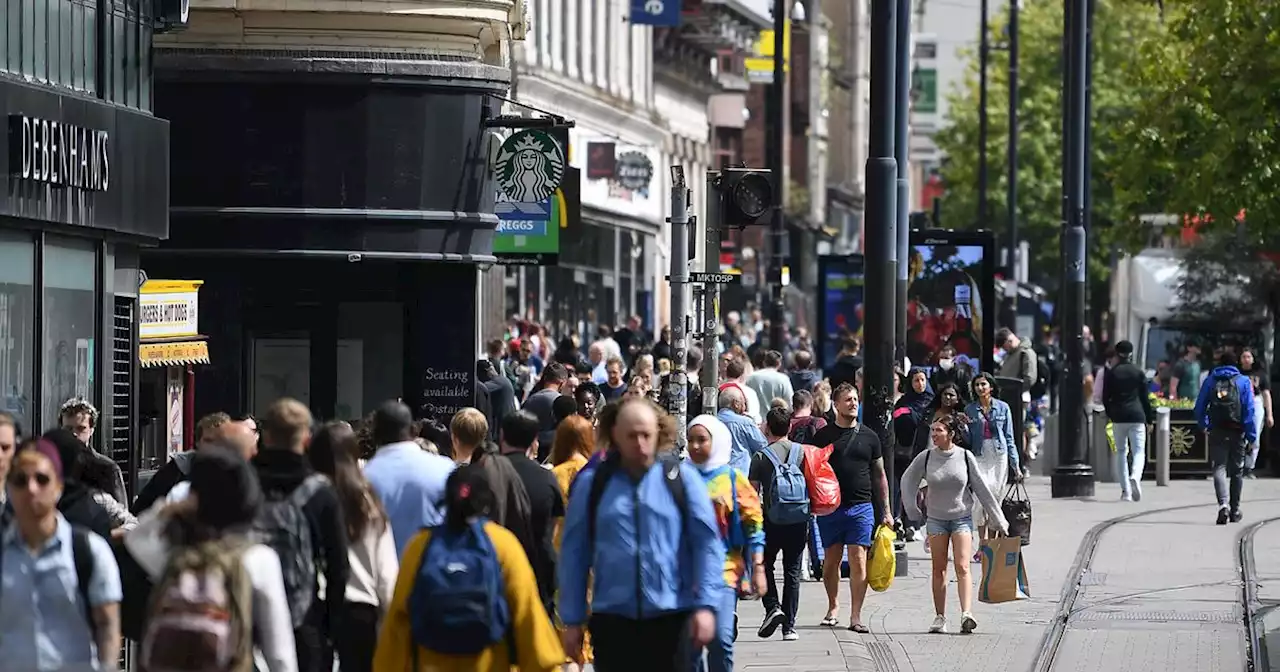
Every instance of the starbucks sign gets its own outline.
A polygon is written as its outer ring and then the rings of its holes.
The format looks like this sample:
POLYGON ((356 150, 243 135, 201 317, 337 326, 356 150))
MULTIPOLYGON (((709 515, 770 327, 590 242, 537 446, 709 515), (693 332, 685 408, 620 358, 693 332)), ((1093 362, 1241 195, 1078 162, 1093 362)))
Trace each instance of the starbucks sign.
POLYGON ((640 191, 647 190, 653 177, 653 164, 646 155, 638 151, 627 151, 617 156, 615 166, 615 180, 620 186, 631 191, 640 191))
POLYGON ((529 129, 517 132, 506 139, 501 146, 495 164, 496 179, 499 189, 515 203, 539 203, 551 197, 562 182, 565 170, 565 156, 562 148, 550 135, 542 131, 529 129))

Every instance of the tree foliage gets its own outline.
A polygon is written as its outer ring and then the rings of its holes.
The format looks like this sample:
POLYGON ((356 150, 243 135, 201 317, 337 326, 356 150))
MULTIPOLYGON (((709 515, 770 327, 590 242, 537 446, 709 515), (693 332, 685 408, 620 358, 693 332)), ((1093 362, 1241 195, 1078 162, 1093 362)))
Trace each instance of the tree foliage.
POLYGON ((1187 275, 1180 292, 1185 303, 1200 314, 1237 315, 1234 295, 1213 290, 1226 282, 1240 289, 1243 301, 1269 301, 1275 294, 1277 275, 1271 262, 1259 263, 1261 252, 1280 248, 1280 6, 1273 0, 1165 0, 1164 21, 1138 44, 1128 70, 1145 94, 1114 131, 1128 151, 1116 162, 1114 179, 1120 203, 1130 211, 1205 215, 1201 241, 1187 256, 1187 275), (1235 216, 1245 210, 1247 225, 1238 228, 1235 216), (1240 281, 1240 264, 1248 264, 1247 281, 1240 281))
MULTIPOLYGON (((1020 11, 1018 213, 1020 236, 1030 244, 1031 281, 1051 289, 1059 285, 1062 196, 1062 54, 1064 22, 1061 0, 1024 0, 1020 11)), ((1130 149, 1113 129, 1132 114, 1144 95, 1128 62, 1134 57, 1134 46, 1158 29, 1160 15, 1154 3, 1135 0, 1097 0, 1094 27, 1093 130, 1091 174, 1092 193, 1091 242, 1090 272, 1096 284, 1107 276, 1109 258, 1096 253, 1130 241, 1131 229, 1122 225, 1134 220, 1125 203, 1118 200, 1112 177, 1130 149)), ((948 188, 943 203, 943 226, 958 228, 983 228, 996 231, 1003 241, 1007 227, 1006 189, 1008 133, 1008 52, 1002 49, 992 50, 988 70, 988 176, 987 211, 991 220, 979 223, 977 211, 979 63, 975 49, 967 54, 968 70, 960 87, 949 93, 949 124, 935 138, 946 159, 941 174, 948 188)), ((991 42, 999 47, 1004 41, 1008 9, 1000 9, 990 18, 991 42)))

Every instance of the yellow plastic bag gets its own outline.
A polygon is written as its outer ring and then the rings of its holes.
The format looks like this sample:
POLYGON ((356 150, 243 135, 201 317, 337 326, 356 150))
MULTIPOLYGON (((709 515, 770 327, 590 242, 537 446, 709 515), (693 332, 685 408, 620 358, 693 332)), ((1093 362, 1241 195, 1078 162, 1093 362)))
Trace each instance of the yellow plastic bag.
POLYGON ((888 589, 891 585, 896 572, 896 558, 894 550, 896 535, 891 527, 881 525, 876 528, 868 561, 868 582, 871 589, 878 592, 882 592, 888 589))

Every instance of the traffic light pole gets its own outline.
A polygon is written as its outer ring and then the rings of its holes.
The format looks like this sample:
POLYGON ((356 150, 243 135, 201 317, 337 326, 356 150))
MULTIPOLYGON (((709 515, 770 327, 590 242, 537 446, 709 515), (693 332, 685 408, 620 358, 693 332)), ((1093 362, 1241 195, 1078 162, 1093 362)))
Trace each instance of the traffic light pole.
POLYGON ((988 0, 981 0, 980 5, 979 77, 978 128, 978 185, 977 228, 985 228, 989 226, 987 219, 988 171, 988 155, 987 151, 988 135, 988 64, 990 53, 990 47, 988 21, 988 0))
POLYGON ((880 437, 885 469, 889 482, 894 479, 894 451, 889 430, 893 399, 894 335, 896 320, 894 316, 897 275, 897 238, 896 234, 897 166, 894 154, 896 29, 898 0, 874 0, 872 4, 870 34, 870 149, 866 170, 865 260, 866 319, 864 323, 865 357, 863 389, 864 423, 880 437))
POLYGON ((1063 89, 1068 93, 1069 106, 1064 128, 1068 131, 1064 140, 1065 158, 1070 170, 1064 173, 1064 194, 1066 201, 1062 247, 1064 258, 1063 275, 1062 338, 1066 353, 1066 371, 1061 393, 1063 399, 1059 440, 1059 463, 1051 478, 1052 497, 1070 497, 1093 496, 1095 489, 1093 470, 1088 463, 1083 433, 1084 420, 1083 375, 1083 339, 1086 262, 1086 232, 1084 227, 1085 183, 1085 144, 1087 120, 1086 82, 1087 42, 1086 18, 1089 0, 1065 0, 1068 4, 1068 77, 1063 89))
POLYGON ((784 215, 785 195, 788 190, 785 183, 784 162, 786 77, 785 66, 789 45, 786 39, 788 15, 787 0, 773 0, 774 30, 773 81, 768 91, 770 116, 768 127, 769 135, 766 142, 768 151, 768 167, 773 173, 777 199, 770 224, 770 250, 771 260, 768 278, 771 299, 769 348, 783 352, 787 333, 782 278, 785 261, 785 247, 786 235, 784 215))
POLYGON ((689 282, 688 233, 689 222, 688 209, 689 194, 682 166, 671 166, 672 183, 670 198, 671 207, 670 228, 671 233, 670 310, 670 321, 672 344, 672 370, 667 379, 668 383, 666 398, 669 402, 668 411, 675 417, 676 433, 675 447, 677 454, 683 454, 686 446, 687 383, 686 370, 688 320, 688 310, 686 304, 686 288, 689 282))
MULTIPOLYGON (((703 312, 701 318, 703 361, 699 376, 704 412, 715 413, 718 390, 718 357, 717 346, 719 318, 719 285, 707 282, 703 287, 703 312)), ((705 233, 704 252, 704 272, 719 272, 720 225, 722 221, 721 198, 718 182, 721 175, 709 170, 706 177, 705 202, 706 211, 702 219, 705 233)))

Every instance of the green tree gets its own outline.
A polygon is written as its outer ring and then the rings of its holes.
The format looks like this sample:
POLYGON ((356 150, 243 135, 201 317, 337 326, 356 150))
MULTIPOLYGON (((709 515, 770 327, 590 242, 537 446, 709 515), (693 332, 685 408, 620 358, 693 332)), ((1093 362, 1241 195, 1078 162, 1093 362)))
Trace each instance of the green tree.
MULTIPOLYGON (((1063 16, 1061 0, 1024 0, 1020 14, 1018 216, 1020 237, 1030 243, 1030 280, 1047 288, 1058 287, 1060 265, 1062 128, 1062 70, 1063 16)), ((1110 176, 1127 151, 1110 128, 1129 115, 1143 96, 1125 62, 1133 58, 1134 44, 1158 28, 1159 12, 1153 3, 1136 0, 1097 0, 1093 35, 1094 48, 1092 164, 1091 168, 1092 204, 1090 272, 1096 289, 1107 278, 1109 257, 1096 253, 1128 242, 1131 229, 1117 225, 1132 220, 1117 199, 1110 176)), ((969 69, 961 85, 949 93, 949 125, 936 136, 937 144, 947 158, 941 173, 948 187, 943 202, 943 225, 954 228, 983 228, 995 231, 1002 241, 1007 230, 1006 194, 1008 119, 1008 53, 1002 49, 992 50, 988 73, 988 211, 991 221, 977 222, 979 64, 975 49, 966 55, 969 69)), ((1007 8, 992 14, 990 41, 999 47, 1005 40, 1007 8)))
POLYGON ((1261 259, 1260 254, 1280 247, 1280 87, 1280 8, 1273 0, 1165 0, 1163 22, 1136 45, 1136 57, 1126 65, 1135 83, 1146 93, 1113 131, 1119 142, 1129 149, 1115 165, 1115 181, 1119 203, 1132 213, 1203 214, 1202 242, 1187 255, 1187 275, 1180 292, 1185 304, 1201 314, 1237 315, 1239 301, 1271 303, 1278 283, 1274 265, 1261 259), (1214 291, 1230 275, 1237 293, 1214 291), (1248 265, 1247 282, 1238 281, 1241 265, 1248 265), (1247 225, 1237 226, 1236 216, 1244 209, 1247 225))

